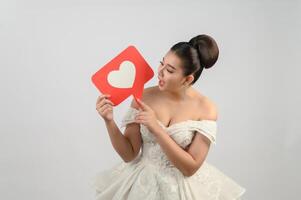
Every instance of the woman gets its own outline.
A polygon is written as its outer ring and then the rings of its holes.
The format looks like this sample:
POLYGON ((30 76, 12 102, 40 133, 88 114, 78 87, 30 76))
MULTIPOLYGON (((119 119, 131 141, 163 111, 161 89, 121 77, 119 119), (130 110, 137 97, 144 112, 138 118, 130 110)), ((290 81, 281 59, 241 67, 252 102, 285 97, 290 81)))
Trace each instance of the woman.
POLYGON ((211 144, 215 144, 217 125, 217 109, 214 103, 207 97, 195 90, 192 86, 199 78, 204 68, 211 68, 217 60, 219 53, 218 47, 214 39, 204 34, 192 38, 189 42, 180 42, 171 47, 162 60, 158 69, 158 76, 159 82, 158 86, 148 88, 143 91, 142 100, 132 100, 131 105, 122 119, 120 128, 126 128, 123 135, 113 119, 113 104, 109 99, 109 95, 104 94, 97 99, 96 108, 105 122, 113 147, 123 160, 111 169, 99 172, 95 178, 96 200, 155 200, 159 199, 166 200, 202 200, 221 199, 225 200, 240 199, 246 189, 205 161, 211 144))

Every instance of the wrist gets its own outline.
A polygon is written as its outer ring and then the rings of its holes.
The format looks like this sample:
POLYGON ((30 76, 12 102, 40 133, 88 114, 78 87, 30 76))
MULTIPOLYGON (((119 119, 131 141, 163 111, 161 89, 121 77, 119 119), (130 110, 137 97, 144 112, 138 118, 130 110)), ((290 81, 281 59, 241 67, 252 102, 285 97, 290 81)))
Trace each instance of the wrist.
POLYGON ((109 125, 114 123, 114 122, 113 118, 112 120, 108 120, 104 119, 106 125, 109 125))
POLYGON ((165 134, 165 130, 162 130, 164 129, 160 126, 157 127, 159 128, 157 128, 152 132, 155 137, 159 137, 160 135, 165 134))

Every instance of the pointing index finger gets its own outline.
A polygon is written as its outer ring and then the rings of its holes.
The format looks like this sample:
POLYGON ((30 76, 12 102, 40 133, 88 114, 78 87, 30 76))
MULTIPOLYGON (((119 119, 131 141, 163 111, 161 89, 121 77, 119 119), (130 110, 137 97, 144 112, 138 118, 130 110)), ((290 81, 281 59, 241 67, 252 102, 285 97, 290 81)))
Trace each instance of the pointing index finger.
POLYGON ((148 106, 139 99, 137 97, 137 101, 139 106, 142 110, 147 110, 148 108, 148 106))

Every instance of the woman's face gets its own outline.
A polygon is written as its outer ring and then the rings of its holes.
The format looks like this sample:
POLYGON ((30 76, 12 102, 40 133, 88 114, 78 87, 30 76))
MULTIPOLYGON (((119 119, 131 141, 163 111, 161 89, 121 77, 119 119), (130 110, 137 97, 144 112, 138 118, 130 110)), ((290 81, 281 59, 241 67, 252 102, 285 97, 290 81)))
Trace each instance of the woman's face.
POLYGON ((174 53, 172 51, 168 51, 167 53, 160 62, 158 69, 158 78, 159 80, 158 85, 160 90, 164 90, 175 91, 179 90, 183 85, 187 77, 183 77, 183 71, 181 59, 174 53))

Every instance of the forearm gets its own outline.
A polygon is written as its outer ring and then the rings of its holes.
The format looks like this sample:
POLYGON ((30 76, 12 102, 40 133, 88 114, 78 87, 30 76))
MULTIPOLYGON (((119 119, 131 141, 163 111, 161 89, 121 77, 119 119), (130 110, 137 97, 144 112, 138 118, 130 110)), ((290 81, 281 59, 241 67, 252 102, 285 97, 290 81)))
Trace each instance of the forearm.
POLYGON ((110 120, 112 121, 105 121, 106 128, 107 128, 112 145, 113 146, 115 150, 125 162, 132 160, 133 154, 133 149, 131 144, 127 138, 122 134, 120 130, 116 124, 114 120, 110 120))
POLYGON ((156 140, 168 158, 173 164, 174 166, 182 172, 184 176, 190 176, 194 170, 196 166, 196 163, 192 156, 184 150, 167 134, 165 130, 161 129, 154 134, 156 140))

